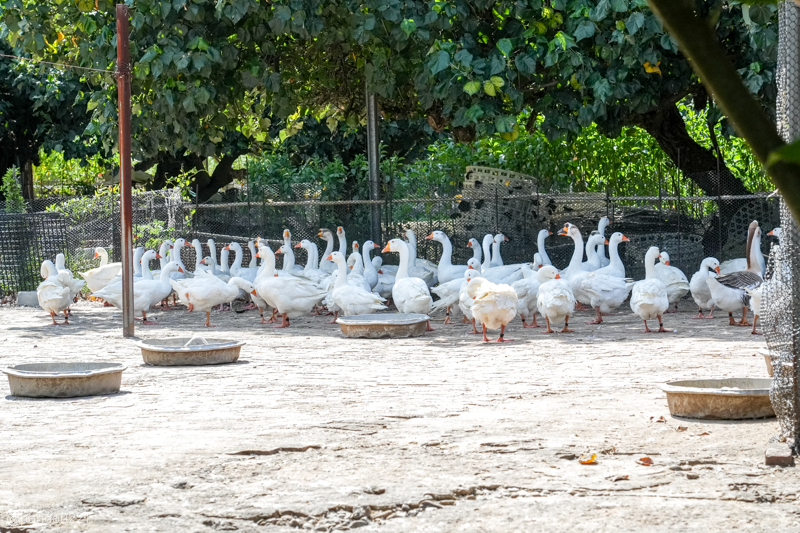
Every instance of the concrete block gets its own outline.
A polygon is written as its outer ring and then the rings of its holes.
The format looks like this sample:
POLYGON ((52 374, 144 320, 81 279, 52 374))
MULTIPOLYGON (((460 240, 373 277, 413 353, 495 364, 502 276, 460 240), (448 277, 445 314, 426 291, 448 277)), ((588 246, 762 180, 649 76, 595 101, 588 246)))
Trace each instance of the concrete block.
POLYGON ((773 466, 794 466, 794 459, 792 451, 790 447, 785 444, 770 444, 765 453, 765 464, 773 466))
POLYGON ((18 293, 17 294, 17 305, 21 306, 34 307, 39 307, 38 299, 36 291, 23 291, 18 293))

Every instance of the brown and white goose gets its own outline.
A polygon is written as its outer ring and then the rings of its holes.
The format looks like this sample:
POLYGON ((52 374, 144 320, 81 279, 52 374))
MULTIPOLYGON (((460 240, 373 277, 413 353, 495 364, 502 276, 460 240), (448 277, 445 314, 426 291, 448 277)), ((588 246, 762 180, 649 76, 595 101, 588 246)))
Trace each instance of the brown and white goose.
POLYGON ((746 261, 747 269, 716 277, 710 277, 706 280, 716 307, 728 312, 730 325, 749 326, 747 319, 747 310, 751 299, 746 289, 754 289, 760 286, 763 281, 760 264, 752 259, 752 245, 759 224, 754 220, 749 227, 746 254, 746 261), (743 310, 742 320, 736 323, 733 318, 732 312, 740 308, 743 310))

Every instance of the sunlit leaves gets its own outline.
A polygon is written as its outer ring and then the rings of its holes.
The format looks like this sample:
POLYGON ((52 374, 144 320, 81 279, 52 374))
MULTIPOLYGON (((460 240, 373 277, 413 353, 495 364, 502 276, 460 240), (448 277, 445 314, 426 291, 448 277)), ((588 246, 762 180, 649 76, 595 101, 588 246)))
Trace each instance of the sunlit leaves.
POLYGON ((463 89, 469 96, 473 95, 479 91, 481 87, 481 82, 474 80, 464 84, 463 89))

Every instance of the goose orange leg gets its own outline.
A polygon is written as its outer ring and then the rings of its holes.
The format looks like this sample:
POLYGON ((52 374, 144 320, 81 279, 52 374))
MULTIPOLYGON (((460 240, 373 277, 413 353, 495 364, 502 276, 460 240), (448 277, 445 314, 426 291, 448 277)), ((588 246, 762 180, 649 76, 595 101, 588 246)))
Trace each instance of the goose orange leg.
POLYGON ((484 324, 482 324, 483 339, 485 342, 489 342, 489 339, 487 338, 486 331, 486 325, 484 324))
POLYGON ((742 318, 738 323, 739 326, 749 326, 751 325, 747 319, 747 312, 748 308, 746 306, 744 307, 743 308, 743 314, 742 318))
POLYGON ((586 322, 586 324, 599 324, 603 322, 602 315, 599 306, 595 307, 596 314, 596 318, 592 321, 586 322))
POLYGON ((755 314, 754 317, 753 328, 751 334, 755 335, 759 335, 762 333, 756 331, 756 326, 759 315, 755 314))
POLYGON ((426 330, 427 332, 434 331, 434 330, 430 325, 430 321, 427 321, 426 324, 426 330))
POLYGON ((697 315, 691 318, 696 319, 702 319, 706 318, 703 312, 702 308, 699 308, 699 311, 697 315))
POLYGON ((270 319, 265 322, 267 323, 272 323, 276 322, 277 309, 275 308, 274 307, 270 318, 270 319))
POLYGON ((554 331, 551 327, 548 317, 545 317, 547 326, 547 328, 543 333, 547 334, 551 334, 555 332, 554 331))
POLYGON ((210 322, 210 312, 208 311, 206 311, 207 318, 205 324, 206 327, 216 327, 216 325, 212 325, 210 322))
POLYGON ((453 324, 452 320, 450 318, 450 311, 451 307, 449 305, 446 310, 446 317, 443 323, 444 324, 453 324))
POLYGON ((504 339, 504 335, 505 325, 501 325, 501 330, 498 340, 497 338, 497 342, 513 342, 510 340, 504 339))
POLYGON ((647 320, 643 320, 644 322, 645 328, 644 332, 646 333, 650 333, 653 331, 651 330, 650 330, 647 324, 647 320))
POLYGON ((282 322, 279 326, 275 326, 273 327, 277 329, 289 327, 291 325, 288 317, 286 313, 282 313, 282 322))
POLYGON ((659 328, 658 332, 668 332, 663 326, 662 319, 661 315, 657 315, 657 317, 659 321, 659 328))
POLYGON ((146 312, 144 311, 142 311, 143 318, 142 323, 144 325, 158 325, 158 323, 157 322, 148 320, 146 316, 146 312))
POLYGON ((474 317, 471 321, 473 328, 474 329, 470 332, 468 333, 473 334, 479 334, 479 332, 476 327, 475 321, 474 317))
POLYGON ((712 305, 710 308, 709 314, 704 318, 708 319, 713 319, 713 312, 715 308, 715 305, 712 305))
POLYGON ((569 316, 568 315, 565 319, 565 324, 564 328, 559 332, 562 333, 570 333, 575 331, 570 329, 568 327, 569 316))

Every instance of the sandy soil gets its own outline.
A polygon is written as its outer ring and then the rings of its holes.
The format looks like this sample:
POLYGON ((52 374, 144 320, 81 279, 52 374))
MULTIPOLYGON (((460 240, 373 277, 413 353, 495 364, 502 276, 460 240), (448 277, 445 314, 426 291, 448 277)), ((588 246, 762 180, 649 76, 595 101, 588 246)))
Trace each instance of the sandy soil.
MULTIPOLYGON (((762 337, 752 338, 748 328, 727 327, 727 319, 691 320, 694 309, 687 301, 679 314, 665 317, 666 334, 643 334, 641 322, 625 308, 600 326, 583 325, 593 314, 578 313, 574 334, 543 335, 541 329, 522 329, 517 319, 507 335, 515 343, 484 344, 463 325, 434 324, 436 331, 420 338, 397 340, 349 340, 321 318, 299 319, 286 331, 259 325, 257 313, 215 313, 211 319, 220 325, 209 335, 246 340, 239 363, 223 367, 145 367, 133 340, 122 339, 118 311, 84 302, 75 306, 72 327, 52 327, 42 310, 0 306, 0 366, 44 361, 110 361, 128 364, 120 394, 80 399, 38 400, 10 397, 7 381, 0 381, 0 531, 26 531, 25 523, 38 522, 37 530, 70 531, 326 531, 363 527, 363 531, 573 531, 798 530, 800 482, 794 469, 763 466, 767 441, 778 432, 776 419, 731 423, 672 418, 659 384, 679 377, 766 377, 762 337), (582 465, 576 457, 597 453, 596 465, 582 465), (653 467, 636 463, 641 457, 651 457, 653 467)), ((159 325, 136 329, 141 338, 209 333, 201 326, 204 316, 178 311, 152 312, 159 325)))

